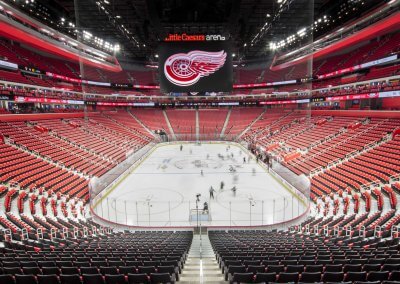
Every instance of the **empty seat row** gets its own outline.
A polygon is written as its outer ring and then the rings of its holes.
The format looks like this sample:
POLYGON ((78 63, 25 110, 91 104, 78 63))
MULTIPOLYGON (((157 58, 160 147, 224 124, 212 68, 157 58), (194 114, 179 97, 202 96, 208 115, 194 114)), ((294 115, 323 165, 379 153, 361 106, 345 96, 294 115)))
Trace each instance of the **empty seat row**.
POLYGON ((323 273, 317 272, 304 272, 300 274, 295 272, 282 272, 278 274, 272 273, 257 273, 257 274, 241 272, 235 272, 234 274, 230 274, 228 279, 230 283, 258 283, 263 282, 268 283, 272 282, 283 283, 295 283, 299 282, 306 283, 328 282, 333 283, 339 283, 344 281, 350 283, 358 281, 400 281, 400 271, 395 271, 390 273, 387 271, 374 271, 369 273, 363 272, 349 272, 345 274, 342 272, 327 272, 323 273))
POLYGON ((130 274, 127 276, 121 274, 113 275, 107 275, 103 276, 99 274, 85 274, 81 276, 76 274, 74 275, 36 275, 38 276, 30 275, 0 275, 0 284, 130 284, 165 283, 169 283, 174 284, 176 280, 169 273, 153 273, 149 275, 145 274, 130 274))
POLYGON ((68 260, 58 261, 20 261, 22 262, 14 261, 0 261, 0 267, 8 268, 33 267, 70 267, 74 266, 79 267, 111 267, 132 266, 136 267, 145 266, 153 266, 155 267, 172 265, 175 266, 180 266, 180 259, 179 255, 178 257, 172 257, 166 260, 140 261, 136 260, 130 261, 131 260, 122 261, 124 260, 108 261, 90 261, 90 259, 85 261, 72 261, 68 260))
POLYGON ((15 267, 11 268, 4 268, 0 270, 0 274, 8 274, 15 275, 19 274, 30 275, 47 275, 54 274, 58 275, 62 274, 67 275, 76 274, 80 275, 87 274, 100 274, 104 275, 109 274, 111 275, 122 274, 126 275, 131 274, 140 274, 163 273, 167 273, 174 274, 179 279, 179 268, 174 266, 170 266, 160 266, 157 268, 153 266, 140 266, 137 268, 133 266, 123 266, 119 268, 113 267, 100 267, 100 269, 93 267, 61 267, 61 269, 57 267, 29 267, 19 268, 15 267))
POLYGON ((396 264, 386 264, 382 266, 378 264, 367 264, 363 266, 358 264, 354 265, 328 265, 324 267, 321 265, 310 265, 306 266, 300 265, 289 265, 285 267, 281 265, 272 265, 268 266, 260 265, 248 265, 250 266, 234 265, 230 264, 224 267, 224 271, 235 271, 232 269, 237 269, 238 271, 253 272, 251 273, 262 272, 272 272, 276 273, 285 272, 295 272, 299 273, 306 272, 341 272, 345 273, 350 272, 356 272, 387 271, 393 271, 400 270, 400 263, 396 264))

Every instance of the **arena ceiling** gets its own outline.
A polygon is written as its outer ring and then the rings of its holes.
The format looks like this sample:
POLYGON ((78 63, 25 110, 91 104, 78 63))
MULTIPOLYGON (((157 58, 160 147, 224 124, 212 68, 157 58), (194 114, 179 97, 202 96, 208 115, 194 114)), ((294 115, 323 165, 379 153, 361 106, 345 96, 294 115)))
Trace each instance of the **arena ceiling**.
POLYGON ((336 16, 345 5, 349 5, 349 12, 343 17, 317 30, 307 40, 321 36, 337 26, 386 1, 382 0, 218 0, 77 0, 36 0, 61 17, 66 17, 76 23, 76 28, 85 30, 112 43, 118 43, 121 47, 120 55, 134 59, 151 61, 156 59, 158 42, 164 38, 168 33, 191 33, 218 34, 229 36, 234 44, 234 51, 240 59, 249 59, 269 56, 271 52, 268 47, 270 41, 278 41, 296 33, 301 28, 312 24, 314 20, 325 15, 336 16), (361 5, 363 9, 350 9, 361 5), (286 2, 282 8, 281 2, 286 2))

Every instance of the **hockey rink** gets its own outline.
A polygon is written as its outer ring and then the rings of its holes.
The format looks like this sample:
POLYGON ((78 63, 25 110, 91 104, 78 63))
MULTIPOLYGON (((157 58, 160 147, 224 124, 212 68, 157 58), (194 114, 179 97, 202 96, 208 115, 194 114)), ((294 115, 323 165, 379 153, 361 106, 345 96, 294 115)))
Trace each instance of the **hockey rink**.
POLYGON ((231 145, 222 143, 216 144, 181 144, 173 144, 156 147, 150 155, 145 159, 103 199, 94 209, 97 215, 107 220, 120 224, 135 226, 197 226, 197 219, 204 226, 249 226, 273 224, 292 219, 300 215, 306 210, 306 206, 278 181, 250 155, 248 151, 238 145, 231 145), (204 202, 208 203, 208 211, 203 211, 204 202), (210 187, 214 189, 214 198, 210 197, 210 187), (196 197, 199 193, 199 200, 196 210, 196 197), (225 184, 221 190, 221 182, 225 184))

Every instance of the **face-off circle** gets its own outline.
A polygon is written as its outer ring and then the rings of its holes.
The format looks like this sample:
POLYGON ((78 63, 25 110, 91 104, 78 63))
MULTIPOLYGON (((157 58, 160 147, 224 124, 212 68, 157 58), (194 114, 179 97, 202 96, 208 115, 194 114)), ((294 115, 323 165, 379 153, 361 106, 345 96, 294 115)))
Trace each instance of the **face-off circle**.
POLYGON ((222 167, 222 163, 220 161, 212 159, 209 159, 205 160, 179 160, 174 162, 174 166, 179 169, 195 169, 202 168, 217 169, 222 167))
POLYGON ((168 212, 168 208, 164 208, 168 205, 168 202, 171 202, 171 210, 176 208, 180 206, 184 201, 184 197, 179 191, 167 188, 159 187, 148 187, 150 188, 137 189, 133 192, 129 192, 120 194, 118 198, 111 201, 111 208, 118 213, 125 214, 125 210, 122 202, 127 202, 131 204, 136 204, 131 206, 137 206, 142 209, 147 206, 152 206, 152 214, 156 214, 168 212), (160 192, 164 193, 163 198, 161 198, 160 192), (165 200, 164 196, 167 196, 169 200, 165 200))

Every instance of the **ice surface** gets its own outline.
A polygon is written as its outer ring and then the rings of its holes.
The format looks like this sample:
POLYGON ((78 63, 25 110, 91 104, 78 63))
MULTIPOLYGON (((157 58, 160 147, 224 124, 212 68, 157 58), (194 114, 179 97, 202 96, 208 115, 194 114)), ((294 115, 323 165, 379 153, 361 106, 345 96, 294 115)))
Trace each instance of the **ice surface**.
POLYGON ((236 226, 263 225, 275 223, 294 218, 304 212, 305 208, 295 197, 251 157, 247 151, 237 145, 217 144, 184 144, 181 152, 180 145, 173 144, 159 147, 128 176, 94 209, 98 215, 113 222, 137 226, 195 226, 197 222, 196 195, 201 194, 198 204, 201 215, 204 202, 209 204, 209 215, 201 217, 203 225, 212 226, 236 226), (215 190, 214 199, 210 198, 210 189, 211 185, 215 190), (223 190, 219 189, 222 180, 225 184, 223 190), (231 189, 236 186, 236 195, 231 189))

